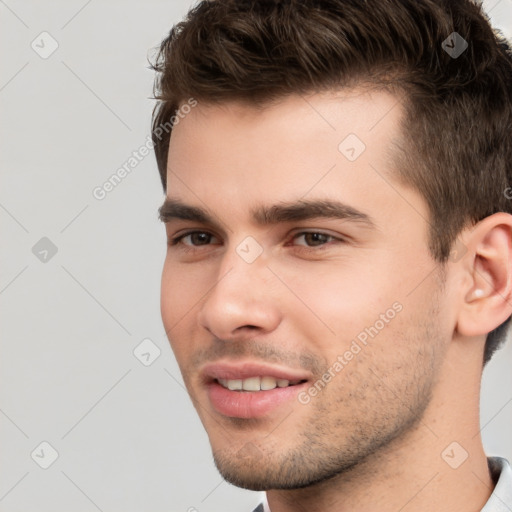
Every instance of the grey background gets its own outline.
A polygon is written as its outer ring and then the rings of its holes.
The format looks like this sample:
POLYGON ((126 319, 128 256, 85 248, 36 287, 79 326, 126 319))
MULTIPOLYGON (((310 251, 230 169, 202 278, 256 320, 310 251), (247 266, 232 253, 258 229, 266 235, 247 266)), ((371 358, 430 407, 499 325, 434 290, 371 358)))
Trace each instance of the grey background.
MULTIPOLYGON (((224 482, 213 465, 208 439, 185 392, 161 322, 159 304, 160 275, 165 253, 164 229, 155 216, 163 198, 153 153, 148 155, 101 201, 92 194, 147 141, 150 125, 153 74, 147 67, 146 55, 183 16, 192 2, 180 0, 138 2, 115 0, 32 1, 0 0, 1 101, 0 154, 0 216, 3 239, 0 266, 0 303, 2 310, 2 339, 0 363, 0 428, 2 447, 0 466, 0 512, 71 511, 250 511, 259 500, 259 494, 238 489, 224 482), (151 339, 149 354, 141 357, 152 363, 146 367, 132 351, 146 338, 151 339), (50 50, 52 41, 41 32, 47 31, 59 46, 53 54, 44 59, 30 46, 34 39, 40 52, 50 50), (60 455, 47 470, 39 466, 51 462, 51 450, 40 442, 47 441, 60 455)), ((512 343, 508 343, 486 370, 483 381, 482 412, 483 436, 487 452, 512 459, 512 343)), ((492 0, 486 5, 495 23, 512 37, 512 0, 492 0)))

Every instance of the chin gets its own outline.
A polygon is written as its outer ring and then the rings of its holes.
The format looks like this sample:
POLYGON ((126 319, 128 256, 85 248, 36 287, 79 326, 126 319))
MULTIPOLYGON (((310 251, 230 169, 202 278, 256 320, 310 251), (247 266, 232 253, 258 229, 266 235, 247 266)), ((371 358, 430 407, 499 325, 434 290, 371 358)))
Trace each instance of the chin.
POLYGON ((332 479, 351 470, 357 464, 356 462, 338 463, 336 467, 323 467, 311 461, 309 465, 307 457, 294 455, 290 456, 282 455, 278 460, 274 456, 271 461, 250 443, 241 451, 228 454, 217 452, 213 452, 214 462, 219 472, 226 481, 238 487, 254 491, 279 490, 289 490, 306 488, 332 479))

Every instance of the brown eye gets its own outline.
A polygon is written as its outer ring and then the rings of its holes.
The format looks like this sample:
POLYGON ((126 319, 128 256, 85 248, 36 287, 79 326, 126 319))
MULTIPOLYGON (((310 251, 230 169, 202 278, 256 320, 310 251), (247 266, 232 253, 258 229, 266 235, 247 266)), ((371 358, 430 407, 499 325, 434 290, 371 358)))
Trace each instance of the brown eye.
POLYGON ((315 247, 319 246, 324 245, 335 238, 330 235, 318 232, 304 232, 299 234, 295 236, 295 240, 303 239, 304 243, 298 243, 298 245, 304 245, 310 247, 315 247))
POLYGON ((215 244, 218 242, 215 236, 207 232, 196 231, 185 233, 170 240, 170 245, 182 245, 190 247, 206 246, 212 243, 212 240, 215 244))
POLYGON ((190 245, 206 245, 210 242, 212 237, 213 236, 208 233, 202 232, 196 232, 190 234, 183 238, 189 238, 190 242, 190 245))

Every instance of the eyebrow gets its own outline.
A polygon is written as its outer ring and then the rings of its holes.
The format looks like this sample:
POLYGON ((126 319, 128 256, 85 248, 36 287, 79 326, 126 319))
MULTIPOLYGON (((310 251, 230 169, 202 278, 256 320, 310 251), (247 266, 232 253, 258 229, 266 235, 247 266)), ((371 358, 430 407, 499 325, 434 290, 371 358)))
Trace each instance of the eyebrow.
MULTIPOLYGON (((269 206, 259 206, 251 211, 251 216, 255 223, 262 226, 275 225, 281 223, 301 221, 321 218, 346 220, 360 223, 371 229, 376 229, 375 223, 369 215, 341 202, 324 199, 319 200, 301 200, 276 204, 269 206)), ((218 227, 220 223, 203 208, 186 204, 179 200, 166 197, 165 201, 158 210, 160 220, 165 223, 175 219, 193 221, 218 227)))

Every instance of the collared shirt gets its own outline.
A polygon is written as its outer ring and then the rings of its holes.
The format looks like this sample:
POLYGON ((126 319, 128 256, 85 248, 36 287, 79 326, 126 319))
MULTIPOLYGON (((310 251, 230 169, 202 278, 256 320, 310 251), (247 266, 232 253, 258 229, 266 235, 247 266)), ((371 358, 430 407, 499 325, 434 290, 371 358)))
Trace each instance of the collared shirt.
POLYGON ((495 483, 495 487, 489 499, 486 504, 482 509, 481 512, 512 512, 512 469, 510 464, 506 459, 498 457, 489 457, 488 461, 492 479, 495 483))
MULTIPOLYGON (((485 505, 480 512, 512 512, 512 468, 510 464, 506 459, 499 457, 488 457, 488 462, 490 471, 495 487, 489 499, 485 505)), ((265 493, 260 504, 252 512, 271 512, 267 501, 265 493)))

